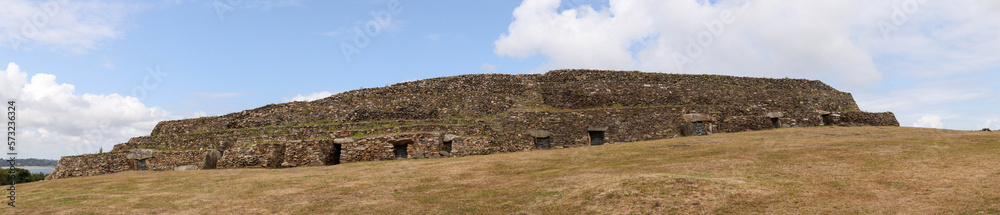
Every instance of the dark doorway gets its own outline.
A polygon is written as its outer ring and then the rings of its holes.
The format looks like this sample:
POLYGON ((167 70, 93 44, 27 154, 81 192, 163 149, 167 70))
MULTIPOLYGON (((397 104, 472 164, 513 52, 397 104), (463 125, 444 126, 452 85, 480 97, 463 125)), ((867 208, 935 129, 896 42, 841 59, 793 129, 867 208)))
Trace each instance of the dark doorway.
POLYGON ((442 145, 442 151, 449 152, 449 154, 452 150, 452 141, 444 141, 442 145))
POLYGON ((694 122, 692 123, 694 128, 693 129, 693 135, 696 136, 703 136, 707 135, 706 125, 707 124, 703 121, 699 122, 694 122))
POLYGON ((328 164, 332 165, 336 164, 340 164, 341 153, 342 145, 340 144, 333 144, 333 149, 332 149, 328 158, 328 164))
POLYGON ((535 144, 537 149, 548 149, 550 146, 550 137, 536 137, 535 140, 535 144))
POLYGON ((139 170, 147 170, 146 159, 139 159, 141 160, 136 160, 136 169, 139 170))
POLYGON ((825 115, 821 115, 823 120, 823 125, 832 125, 834 124, 832 119, 831 114, 823 114, 825 115))
POLYGON ((770 118, 773 129, 774 127, 775 129, 780 128, 780 125, 779 118, 770 118))
POLYGON ((219 159, 221 156, 221 152, 220 152, 216 150, 209 150, 206 154, 205 156, 203 165, 203 169, 213 169, 217 168, 217 164, 219 159))
POLYGON ((398 158, 408 158, 407 149, 408 144, 404 143, 400 143, 402 144, 397 144, 393 145, 395 157, 398 158))
POLYGON ((604 131, 588 131, 589 135, 591 139, 591 145, 603 145, 604 143, 604 131))

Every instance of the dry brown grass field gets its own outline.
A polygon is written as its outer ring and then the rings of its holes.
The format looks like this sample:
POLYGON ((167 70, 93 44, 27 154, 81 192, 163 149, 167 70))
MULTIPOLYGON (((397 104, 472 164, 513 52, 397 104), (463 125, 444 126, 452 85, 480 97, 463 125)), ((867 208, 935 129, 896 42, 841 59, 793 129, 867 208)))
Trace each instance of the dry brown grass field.
POLYGON ((998 214, 1000 209, 1000 132, 960 131, 898 127, 814 127, 722 134, 567 149, 546 150, 454 158, 351 163, 342 165, 280 169, 241 169, 147 172, 132 172, 38 182, 17 185, 17 210, 4 206, 0 214, 430 214, 889 214, 998 214))

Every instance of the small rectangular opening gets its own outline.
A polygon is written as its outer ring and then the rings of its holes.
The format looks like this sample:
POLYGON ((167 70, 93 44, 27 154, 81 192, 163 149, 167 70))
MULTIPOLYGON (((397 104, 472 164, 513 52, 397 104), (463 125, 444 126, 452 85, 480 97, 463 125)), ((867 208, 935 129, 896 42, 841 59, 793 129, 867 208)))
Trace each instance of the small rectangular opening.
POLYGON ((535 140, 535 144, 537 149, 548 149, 550 146, 550 137, 536 137, 535 140))
POLYGON ((774 127, 775 129, 780 128, 780 125, 779 118, 770 118, 773 129, 774 127))
POLYGON ((341 154, 342 145, 340 144, 334 144, 334 146, 329 156, 328 157, 328 164, 332 165, 336 164, 340 164, 340 160, 341 154))
POLYGON ((591 145, 603 145, 604 143, 604 131, 588 131, 591 141, 591 145))
POLYGON ((821 115, 823 120, 823 125, 832 125, 834 124, 832 119, 831 114, 823 114, 825 115, 821 115))
POLYGON ((136 160, 136 169, 139 170, 147 170, 146 159, 139 159, 141 160, 136 160))
POLYGON ((451 152, 452 150, 452 141, 444 141, 442 145, 442 150, 440 151, 451 152))
POLYGON ((406 158, 408 157, 407 150, 407 144, 397 144, 393 145, 395 157, 398 158, 406 158))
POLYGON ((693 122, 693 133, 691 133, 695 136, 703 136, 708 135, 706 127, 706 123, 703 121, 699 121, 701 122, 693 122))

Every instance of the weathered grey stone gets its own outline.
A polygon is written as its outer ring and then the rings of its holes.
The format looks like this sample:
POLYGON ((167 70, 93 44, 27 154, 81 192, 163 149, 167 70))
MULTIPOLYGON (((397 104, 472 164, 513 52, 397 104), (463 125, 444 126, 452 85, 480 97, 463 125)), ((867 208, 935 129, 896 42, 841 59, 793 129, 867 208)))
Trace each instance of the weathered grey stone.
POLYGON ((344 144, 353 143, 355 140, 352 138, 348 137, 346 138, 338 138, 334 139, 334 143, 339 144, 344 144))
POLYGON ((543 130, 531 130, 527 133, 533 137, 537 138, 541 138, 550 137, 552 134, 550 132, 543 130))
POLYGON ((694 122, 689 122, 682 124, 681 129, 683 136, 702 136, 710 134, 710 130, 712 129, 712 125, 707 123, 703 121, 698 121, 694 122))
POLYGON ((184 165, 182 166, 178 166, 173 168, 173 170, 177 171, 190 170, 197 170, 199 169, 197 165, 184 165))
POLYGON ((693 113, 691 114, 686 114, 682 115, 682 119, 683 118, 685 122, 701 122, 714 121, 716 120, 712 117, 708 115, 704 114, 693 113))
POLYGON ((587 128, 587 131, 606 131, 608 130, 608 126, 592 126, 587 128))
POLYGON ((126 154, 126 159, 141 160, 151 158, 153 157, 153 154, 154 150, 150 149, 132 149, 134 150, 130 150, 128 154, 126 154))
POLYGON ((445 142, 450 142, 454 140, 455 139, 460 137, 459 135, 449 134, 445 134, 443 140, 445 142))
POLYGON ((213 169, 217 168, 218 161, 221 157, 221 152, 217 150, 211 149, 206 152, 203 165, 204 169, 213 169))
POLYGON ((782 118, 784 116, 783 112, 770 112, 765 115, 769 118, 782 118))

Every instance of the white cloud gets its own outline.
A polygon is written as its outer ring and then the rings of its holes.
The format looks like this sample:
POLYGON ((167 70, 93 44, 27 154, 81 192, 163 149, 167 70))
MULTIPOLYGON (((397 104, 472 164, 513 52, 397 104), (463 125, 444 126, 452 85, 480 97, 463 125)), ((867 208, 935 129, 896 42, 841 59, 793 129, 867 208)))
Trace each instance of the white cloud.
POLYGON ((532 72, 569 68, 636 70, 659 72, 819 79, 835 87, 858 95, 862 109, 895 111, 904 125, 914 123, 928 113, 956 113, 955 117, 941 118, 950 125, 970 129, 991 112, 981 109, 965 111, 982 100, 998 101, 1000 92, 993 82, 974 80, 983 77, 995 77, 1000 67, 1000 17, 1000 2, 989 0, 930 1, 920 4, 915 0, 871 1, 860 0, 826 1, 732 0, 707 1, 699 0, 611 0, 604 5, 553 0, 525 0, 513 11, 514 19, 506 32, 494 42, 496 55, 520 58, 543 56, 549 59, 532 72), (883 36, 883 29, 892 29, 887 36, 883 36), (892 28, 882 28, 886 22, 892 28))
POLYGON ((978 128, 990 128, 990 129, 995 131, 1000 130, 1000 118, 993 118, 995 119, 990 119, 982 120, 983 122, 983 124, 978 124, 978 128))
POLYGON ((98 48, 103 41, 120 38, 124 34, 120 24, 129 15, 150 6, 145 3, 134 3, 91 1, 43 1, 8 0, 0 2, 0 45, 16 50, 32 49, 37 46, 78 53, 83 53, 98 48))
POLYGON ((19 131, 19 156, 26 157, 56 158, 62 155, 72 155, 97 152, 102 146, 105 151, 110 151, 114 144, 124 142, 135 136, 148 135, 157 122, 171 118, 164 109, 147 106, 134 97, 115 94, 76 94, 74 85, 56 82, 56 76, 50 74, 38 73, 28 78, 28 73, 22 70, 14 63, 10 63, 0 77, 0 96, 16 101, 19 131))
POLYGON ((881 78, 865 48, 851 40, 856 37, 850 30, 855 4, 849 1, 800 1, 792 2, 767 0, 755 1, 723 1, 710 6, 691 0, 659 1, 628 1, 612 0, 607 8, 598 11, 587 5, 557 12, 560 0, 527 0, 514 11, 515 20, 509 27, 509 34, 503 34, 496 42, 496 54, 521 58, 539 54, 547 56, 550 60, 544 69, 559 68, 634 69, 677 73, 702 73, 781 77, 819 77, 825 74, 843 73, 841 81, 863 85, 878 82, 881 78))
POLYGON ((335 93, 327 91, 321 91, 319 92, 315 92, 303 95, 304 94, 298 94, 294 97, 290 99, 284 99, 283 97, 283 102, 300 101, 312 101, 328 97, 334 94, 336 94, 335 93))
POLYGON ((942 128, 945 126, 942 122, 942 118, 941 116, 933 115, 928 115, 920 118, 917 122, 913 123, 914 128, 915 127, 937 128, 942 128))
POLYGON ((700 73, 823 79, 843 86, 858 87, 869 86, 882 80, 884 72, 877 68, 873 59, 880 56, 898 55, 917 61, 917 65, 905 64, 909 68, 947 73, 997 67, 1000 63, 992 59, 1000 53, 1000 40, 997 36, 996 11, 984 9, 970 11, 989 1, 934 2, 925 4, 908 16, 893 40, 885 41, 878 27, 879 21, 891 20, 894 11, 891 2, 873 1, 825 1, 731 0, 708 4, 693 0, 610 0, 608 7, 596 11, 590 4, 559 11, 560 0, 525 0, 513 13, 515 19, 495 43, 497 55, 522 58, 538 55, 545 55, 549 60, 541 70, 560 68, 634 69, 677 73, 700 73), (681 63, 674 59, 680 55, 681 63))

